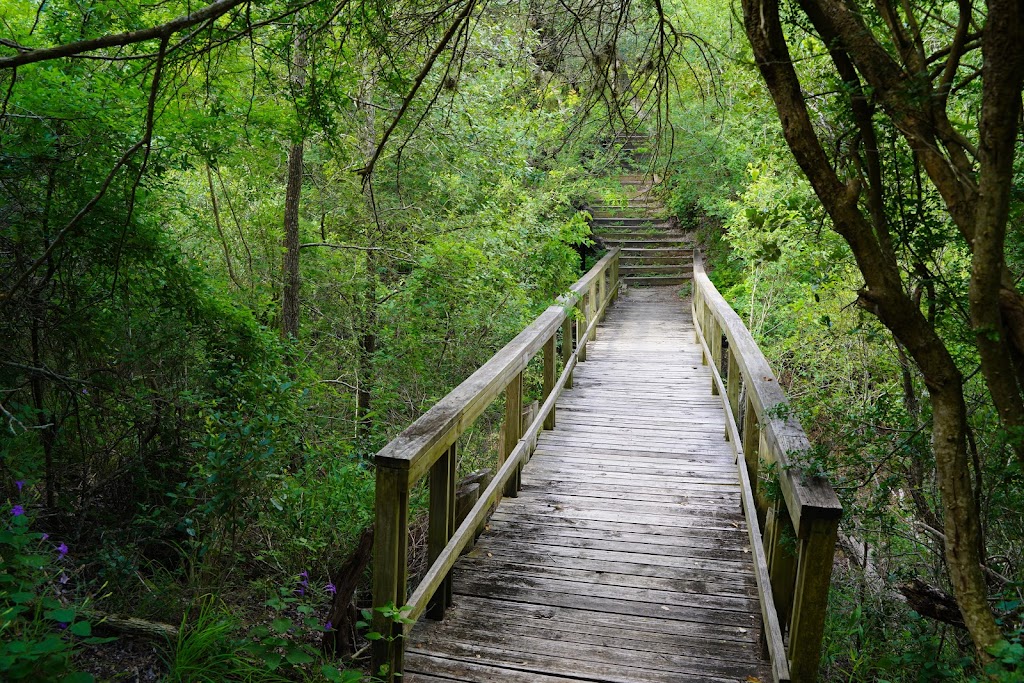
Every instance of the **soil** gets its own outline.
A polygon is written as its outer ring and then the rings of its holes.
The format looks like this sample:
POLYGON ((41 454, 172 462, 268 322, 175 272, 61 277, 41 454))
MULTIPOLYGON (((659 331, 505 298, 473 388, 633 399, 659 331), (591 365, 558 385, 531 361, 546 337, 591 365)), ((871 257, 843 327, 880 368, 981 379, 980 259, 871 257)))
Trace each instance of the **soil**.
POLYGON ((82 650, 76 659, 76 664, 84 671, 93 674, 99 683, 154 683, 163 679, 167 673, 165 648, 149 639, 140 639, 127 636, 121 636, 109 643, 90 646, 82 650))

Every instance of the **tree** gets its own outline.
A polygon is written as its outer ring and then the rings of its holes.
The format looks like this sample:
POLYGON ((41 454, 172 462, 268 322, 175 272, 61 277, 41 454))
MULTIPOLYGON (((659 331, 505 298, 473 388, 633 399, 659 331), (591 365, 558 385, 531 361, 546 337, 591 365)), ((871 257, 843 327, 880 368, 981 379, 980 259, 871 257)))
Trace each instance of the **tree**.
POLYGON ((985 383, 1019 460, 1024 461, 1022 380, 1024 369, 1024 300, 1015 285, 1019 268, 1008 255, 1007 222, 1014 183, 1024 67, 1024 7, 1011 0, 991 0, 985 9, 965 0, 954 5, 899 5, 882 0, 870 11, 845 0, 798 0, 784 28, 778 0, 743 0, 744 25, 757 63, 777 108, 785 139, 838 232, 849 245, 865 281, 857 302, 878 317, 914 361, 928 389, 932 408, 932 447, 939 479, 946 537, 945 555, 956 599, 980 657, 1002 637, 989 606, 983 571, 984 551, 968 457, 964 375, 935 321, 925 314, 909 279, 928 269, 927 261, 912 254, 913 229, 895 231, 886 209, 890 198, 881 157, 879 129, 888 125, 900 136, 933 185, 970 253, 969 319, 985 383), (822 41, 826 52, 815 63, 838 87, 830 109, 814 101, 813 122, 807 93, 825 80, 808 67, 796 68, 790 50, 800 32, 822 41), (905 268, 905 253, 917 268, 905 268))
MULTIPOLYGON (((283 263, 282 268, 284 284, 281 311, 281 330, 284 337, 298 338, 300 318, 300 254, 299 211, 303 177, 304 135, 298 132, 289 149, 287 163, 287 182, 284 213, 283 263)), ((296 33, 293 48, 291 81, 293 97, 297 100, 302 97, 306 81, 306 32, 301 26, 296 33)))

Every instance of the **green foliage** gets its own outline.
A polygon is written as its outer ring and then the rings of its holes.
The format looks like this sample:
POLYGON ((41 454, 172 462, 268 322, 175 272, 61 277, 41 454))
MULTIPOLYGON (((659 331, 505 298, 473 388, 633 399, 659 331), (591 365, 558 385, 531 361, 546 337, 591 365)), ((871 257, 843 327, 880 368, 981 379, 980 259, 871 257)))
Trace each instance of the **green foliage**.
POLYGON ((170 683, 184 683, 194 681, 200 683, 214 683, 218 681, 284 680, 265 675, 261 669, 240 655, 233 635, 237 628, 237 623, 213 596, 205 596, 198 601, 198 605, 185 611, 177 640, 168 660, 168 674, 166 680, 170 683))
MULTIPOLYGON (((63 680, 78 683, 92 681, 94 677, 78 670, 72 659, 82 645, 97 645, 113 639, 92 636, 92 623, 81 614, 81 605, 63 594, 62 588, 68 581, 67 546, 50 542, 48 534, 30 530, 30 520, 22 502, 5 508, 9 518, 0 532, 0 555, 3 571, 0 575, 0 678, 9 681, 63 680)), ((17 488, 22 492, 26 482, 19 481, 17 488)))

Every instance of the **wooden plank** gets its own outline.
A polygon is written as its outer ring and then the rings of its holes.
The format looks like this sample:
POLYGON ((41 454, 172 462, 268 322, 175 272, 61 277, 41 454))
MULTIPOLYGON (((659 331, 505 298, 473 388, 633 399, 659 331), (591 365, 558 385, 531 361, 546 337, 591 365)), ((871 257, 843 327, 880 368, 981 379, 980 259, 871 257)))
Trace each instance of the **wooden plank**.
MULTIPOLYGON (((733 403, 723 382, 716 364, 712 369, 713 378, 721 396, 726 417, 726 433, 734 448, 736 463, 741 485, 743 509, 748 525, 750 543, 753 553, 755 576, 761 601, 762 621, 765 641, 772 667, 772 675, 775 683, 790 683, 790 666, 782 634, 782 626, 785 622, 785 612, 780 613, 780 605, 788 605, 788 598, 784 595, 779 598, 777 583, 771 573, 771 557, 767 557, 761 546, 754 492, 750 482, 745 461, 737 447, 741 440, 732 408, 733 403)), ((707 351, 706 341, 698 334, 698 339, 707 351)))
POLYGON ((521 372, 547 339, 552 336, 565 317, 567 307, 571 307, 594 279, 606 269, 618 252, 613 249, 570 289, 573 294, 550 307, 532 323, 468 378, 414 422, 379 452, 376 457, 377 462, 396 469, 408 468, 410 481, 416 481, 423 475, 433 462, 493 401, 513 377, 521 372))
MULTIPOLYGON (((555 383, 557 379, 556 366, 556 341, 554 333, 545 343, 543 350, 543 360, 544 364, 543 373, 543 385, 542 402, 550 396, 554 389, 555 383)), ((543 424, 545 430, 551 430, 555 428, 556 422, 556 410, 554 407, 545 418, 543 424)))
POLYGON ((809 443, 801 427, 792 416, 776 417, 780 405, 785 407, 788 403, 767 361, 743 323, 706 276, 699 255, 694 255, 694 289, 700 289, 701 300, 707 303, 707 310, 727 336, 743 376, 743 382, 761 424, 761 429, 778 460, 780 473, 779 482, 795 527, 800 537, 807 536, 801 519, 806 515, 810 518, 840 518, 843 509, 835 493, 827 482, 819 478, 807 476, 797 469, 789 467, 788 454, 806 452, 809 448, 809 443))
MULTIPOLYGON (((571 658, 572 651, 555 641, 536 638, 531 649, 548 649, 550 652, 535 652, 478 643, 440 642, 430 642, 430 654, 478 662, 504 668, 544 675, 556 674, 569 669, 577 673, 577 679, 596 681, 604 683, 635 683, 640 680, 649 683, 735 683, 738 679, 731 674, 713 675, 683 671, 676 668, 664 670, 599 661, 571 658)), ((412 648, 412 652, 420 652, 419 648, 412 648)))
MULTIPOLYGON (((452 444, 445 456, 439 459, 431 468, 429 487, 428 546, 428 560, 431 564, 439 557, 455 529, 455 489, 457 454, 457 444, 452 444)), ((433 597, 428 610, 428 616, 433 619, 442 619, 446 610, 451 604, 451 577, 450 572, 433 597)))
MULTIPOLYGON (((407 574, 407 549, 409 522, 409 491, 404 470, 378 466, 376 476, 376 515, 373 559, 374 563, 373 588, 374 606, 388 605, 399 606, 405 605, 407 574)), ((385 636, 374 642, 372 648, 372 665, 374 671, 387 670, 389 679, 402 672, 402 652, 400 627, 375 611, 373 621, 373 630, 385 636)))
MULTIPOLYGON (((502 447, 498 460, 499 466, 505 461, 521 439, 523 430, 522 420, 523 406, 522 383, 522 371, 511 379, 506 388, 505 395, 505 411, 503 429, 502 447)), ((517 467, 504 489, 504 495, 513 498, 517 496, 521 485, 520 477, 521 467, 517 467)))
MULTIPOLYGON (((675 298, 631 309, 635 296, 651 296, 631 289, 623 295, 628 303, 610 314, 589 350, 589 363, 572 368, 577 386, 559 397, 556 428, 534 432, 538 446, 524 470, 520 497, 503 501, 472 551, 454 569, 453 606, 442 623, 422 621, 408 634, 407 676, 423 675, 443 680, 512 682, 583 681, 744 681, 749 675, 766 682, 771 674, 760 657, 761 618, 747 525, 740 506, 740 488, 733 450, 723 436, 726 427, 721 406, 706 390, 710 372, 697 365, 699 359, 675 298), (661 355, 665 348, 683 348, 686 352, 661 355)), ((456 537, 416 591, 427 595, 452 556, 456 537)), ((594 309, 588 327, 594 329, 615 289, 611 287, 594 309)), ((565 370, 556 387, 565 387, 565 370)))

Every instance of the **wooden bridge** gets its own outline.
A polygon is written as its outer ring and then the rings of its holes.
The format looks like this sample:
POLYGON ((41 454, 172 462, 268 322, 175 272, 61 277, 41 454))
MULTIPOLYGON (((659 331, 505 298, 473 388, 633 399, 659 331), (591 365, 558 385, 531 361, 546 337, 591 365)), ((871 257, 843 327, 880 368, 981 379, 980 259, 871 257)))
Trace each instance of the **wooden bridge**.
POLYGON ((378 454, 373 604, 408 607, 397 615, 382 609, 375 613, 374 671, 408 683, 467 681, 478 683, 812 681, 816 679, 840 505, 826 481, 805 476, 794 463, 809 446, 801 427, 784 411, 785 397, 756 343, 693 258, 692 297, 684 301, 672 287, 630 288, 620 296, 619 248, 614 248, 564 296, 489 361, 378 454), (506 409, 499 471, 462 522, 455 528, 456 440, 491 403, 503 395, 506 409), (407 600, 407 552, 411 491, 424 478, 429 484, 429 569, 407 600), (537 419, 523 425, 523 374, 532 357, 543 355, 543 393, 537 419))

